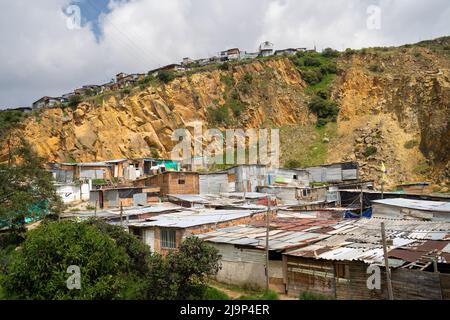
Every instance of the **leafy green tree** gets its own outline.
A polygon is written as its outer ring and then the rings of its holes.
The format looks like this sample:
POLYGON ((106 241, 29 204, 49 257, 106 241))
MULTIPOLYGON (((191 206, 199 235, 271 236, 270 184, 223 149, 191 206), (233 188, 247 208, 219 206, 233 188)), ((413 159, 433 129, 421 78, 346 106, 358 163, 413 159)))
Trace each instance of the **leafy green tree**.
POLYGON ((0 171, 1 175, 0 184, 0 223, 6 224, 14 229, 19 229, 25 224, 25 218, 41 218, 46 214, 58 214, 62 208, 62 203, 60 198, 56 193, 51 174, 44 169, 43 164, 43 160, 34 152, 26 141, 21 140, 20 144, 12 149, 10 156, 13 162, 0 164, 0 171))
POLYGON ((169 272, 175 275, 178 289, 177 300, 191 299, 198 299, 204 296, 207 288, 206 284, 208 277, 215 275, 219 271, 220 267, 218 250, 200 239, 196 237, 187 237, 184 241, 178 251, 174 254, 168 256, 168 264, 169 272))
POLYGON ((2 110, 4 111, 0 111, 0 141, 4 141, 3 140, 6 134, 10 132, 10 130, 16 127, 25 117, 24 113, 20 111, 16 110, 2 110))
POLYGON ((3 281, 3 286, 8 296, 23 299, 106 299, 121 298, 126 285, 126 272, 130 265, 130 260, 124 248, 117 245, 113 239, 106 234, 101 232, 97 227, 84 223, 75 223, 67 222, 52 222, 46 223, 28 233, 19 250, 14 255, 3 281), (68 290, 67 279, 71 276, 67 272, 67 268, 72 265, 80 266, 81 276, 81 289, 68 290))

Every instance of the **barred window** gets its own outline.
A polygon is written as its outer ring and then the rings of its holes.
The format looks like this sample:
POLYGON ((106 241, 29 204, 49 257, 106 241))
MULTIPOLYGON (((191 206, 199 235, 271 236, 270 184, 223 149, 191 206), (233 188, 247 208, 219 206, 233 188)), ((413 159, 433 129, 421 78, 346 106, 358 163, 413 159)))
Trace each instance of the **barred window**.
POLYGON ((166 229, 161 229, 161 248, 168 249, 175 249, 176 247, 176 230, 166 229))

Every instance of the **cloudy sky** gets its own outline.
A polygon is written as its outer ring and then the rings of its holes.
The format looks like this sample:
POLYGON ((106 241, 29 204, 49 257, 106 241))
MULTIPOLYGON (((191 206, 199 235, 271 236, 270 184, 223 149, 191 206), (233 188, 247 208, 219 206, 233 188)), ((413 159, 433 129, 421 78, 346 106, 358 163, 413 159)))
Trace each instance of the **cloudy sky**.
POLYGON ((162 65, 179 61, 186 56, 197 58, 211 56, 223 49, 236 47, 254 52, 262 41, 269 40, 274 43, 276 48, 293 47, 332 47, 338 49, 405 44, 450 34, 450 2, 446 0, 211 0, 43 0, 36 1, 22 0, 0 0, 0 108, 19 106, 28 106, 43 95, 58 96, 85 84, 99 84, 107 82, 118 72, 144 72, 162 65))

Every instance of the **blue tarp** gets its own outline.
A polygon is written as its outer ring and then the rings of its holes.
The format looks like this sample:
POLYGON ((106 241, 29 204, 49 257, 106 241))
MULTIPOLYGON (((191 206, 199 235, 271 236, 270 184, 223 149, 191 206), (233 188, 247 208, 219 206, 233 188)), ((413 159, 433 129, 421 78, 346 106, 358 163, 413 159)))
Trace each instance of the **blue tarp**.
POLYGON ((357 214, 352 212, 353 211, 345 211, 344 216, 345 219, 353 219, 362 218, 366 218, 370 219, 372 216, 372 208, 370 208, 364 211, 363 212, 361 216, 358 212, 357 214))

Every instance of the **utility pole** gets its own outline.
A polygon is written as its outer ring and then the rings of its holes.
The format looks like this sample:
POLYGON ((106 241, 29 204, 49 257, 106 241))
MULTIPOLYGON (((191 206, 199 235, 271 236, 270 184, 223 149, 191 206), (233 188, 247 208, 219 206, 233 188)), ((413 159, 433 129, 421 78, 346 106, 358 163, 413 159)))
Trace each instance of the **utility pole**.
POLYGON ((266 244, 265 248, 266 254, 266 291, 270 290, 269 289, 269 235, 270 217, 270 213, 271 209, 270 200, 268 195, 266 192, 267 205, 266 224, 266 244))
POLYGON ((121 225, 123 228, 123 209, 122 202, 120 202, 120 219, 121 225))
POLYGON ((97 217, 97 210, 98 200, 96 200, 95 203, 95 207, 94 216, 97 217))
POLYGON ((389 301, 390 300, 394 300, 393 293, 391 278, 391 274, 389 265, 387 249, 386 237, 385 230, 385 226, 384 222, 381 222, 381 228, 382 242, 383 246, 384 258, 386 273, 388 292, 389 301))
POLYGON ((363 195, 363 185, 361 182, 360 189, 360 215, 362 218, 364 206, 363 195))

